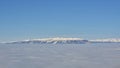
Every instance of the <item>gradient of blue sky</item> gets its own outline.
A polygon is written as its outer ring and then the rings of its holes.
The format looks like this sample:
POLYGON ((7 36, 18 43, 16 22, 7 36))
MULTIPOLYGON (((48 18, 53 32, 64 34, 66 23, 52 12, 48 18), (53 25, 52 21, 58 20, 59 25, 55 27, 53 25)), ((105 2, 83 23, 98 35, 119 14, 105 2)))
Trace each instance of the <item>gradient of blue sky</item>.
POLYGON ((120 0, 0 0, 0 41, 19 40, 31 38, 35 38, 54 37, 58 37, 56 36, 63 37, 81 37, 86 39, 99 38, 109 38, 107 37, 114 38, 120 38, 120 0))

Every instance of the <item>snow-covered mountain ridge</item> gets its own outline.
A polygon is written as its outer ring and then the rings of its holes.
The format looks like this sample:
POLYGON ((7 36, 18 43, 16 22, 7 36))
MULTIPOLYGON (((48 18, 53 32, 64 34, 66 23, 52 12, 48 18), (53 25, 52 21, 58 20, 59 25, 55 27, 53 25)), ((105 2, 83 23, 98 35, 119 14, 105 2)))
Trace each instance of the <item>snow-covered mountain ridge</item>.
POLYGON ((85 40, 80 38, 44 38, 42 39, 36 39, 28 40, 18 41, 8 42, 11 43, 21 43, 21 44, 25 43, 23 44, 27 43, 31 43, 35 44, 33 43, 46 44, 81 44, 89 42, 87 41, 89 40, 85 40))
POLYGON ((79 44, 92 43, 120 43, 120 39, 103 39, 91 40, 87 40, 79 38, 62 38, 56 37, 58 38, 48 38, 38 39, 26 40, 20 41, 6 42, 9 44, 37 44, 35 43, 40 44, 79 44))
POLYGON ((119 43, 120 41, 120 39, 117 39, 113 38, 115 39, 111 38, 109 39, 98 39, 94 40, 90 40, 88 41, 93 42, 96 43, 94 42, 99 43, 119 43))

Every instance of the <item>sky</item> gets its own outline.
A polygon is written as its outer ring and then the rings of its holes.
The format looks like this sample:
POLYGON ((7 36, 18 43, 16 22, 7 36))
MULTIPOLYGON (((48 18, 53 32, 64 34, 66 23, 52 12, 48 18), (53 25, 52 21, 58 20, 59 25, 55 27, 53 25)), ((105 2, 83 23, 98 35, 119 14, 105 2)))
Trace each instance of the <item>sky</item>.
POLYGON ((0 41, 10 41, 14 40, 33 39, 39 38, 58 37, 77 37, 87 39, 106 38, 120 38, 120 0, 0 0, 0 41))

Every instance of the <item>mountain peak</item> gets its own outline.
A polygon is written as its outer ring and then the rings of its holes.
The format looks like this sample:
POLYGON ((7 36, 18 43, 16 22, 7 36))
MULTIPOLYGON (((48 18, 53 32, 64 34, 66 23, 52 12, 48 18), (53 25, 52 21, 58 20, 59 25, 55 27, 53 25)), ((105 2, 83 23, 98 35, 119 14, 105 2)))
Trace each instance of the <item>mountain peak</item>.
POLYGON ((32 39, 35 40, 84 40, 80 38, 66 38, 60 37, 56 37, 54 38, 49 38, 37 39, 32 39))
POLYGON ((31 44, 32 42, 32 44, 36 43, 41 44, 80 44, 83 43, 81 44, 86 43, 120 43, 120 39, 112 39, 114 38, 110 39, 104 39, 90 40, 86 40, 79 38, 65 38, 61 37, 58 37, 54 38, 47 38, 37 39, 25 40, 21 41, 17 41, 9 42, 9 44, 31 44))
POLYGON ((12 43, 33 43, 46 44, 73 44, 86 43, 89 41, 87 40, 86 40, 79 38, 65 38, 61 37, 57 37, 55 38, 47 38, 39 39, 25 40, 21 41, 9 42, 12 43))

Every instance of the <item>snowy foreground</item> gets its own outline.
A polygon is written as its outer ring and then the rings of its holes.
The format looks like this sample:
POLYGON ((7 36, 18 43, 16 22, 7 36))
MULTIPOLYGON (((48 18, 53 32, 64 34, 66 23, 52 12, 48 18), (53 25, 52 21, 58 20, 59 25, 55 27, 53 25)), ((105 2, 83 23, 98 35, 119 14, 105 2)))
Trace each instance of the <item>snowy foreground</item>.
POLYGON ((48 44, 50 45, 42 44, 23 44, 4 44, 0 45, 0 68, 120 68, 120 43, 96 43, 94 44, 62 44, 64 45, 56 44, 48 44))

